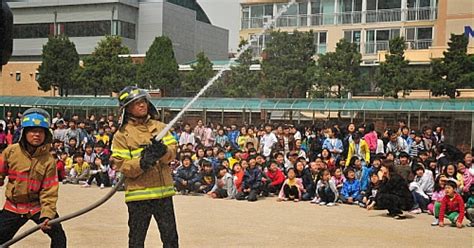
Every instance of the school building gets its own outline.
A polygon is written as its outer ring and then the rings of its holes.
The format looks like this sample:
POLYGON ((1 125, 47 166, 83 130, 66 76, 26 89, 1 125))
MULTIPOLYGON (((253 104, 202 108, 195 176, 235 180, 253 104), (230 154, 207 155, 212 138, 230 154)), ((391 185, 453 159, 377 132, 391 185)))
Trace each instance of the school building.
MULTIPOLYGON (((363 65, 376 65, 384 60, 389 46, 389 40, 395 37, 401 36, 405 37, 407 44, 406 58, 413 64, 429 64, 431 59, 442 57, 450 37, 451 33, 459 34, 464 33, 470 38, 468 53, 474 54, 474 1, 470 0, 302 0, 292 6, 274 23, 274 29, 289 32, 314 30, 317 53, 323 54, 335 50, 336 44, 341 38, 356 43, 363 57, 363 65)), ((241 4, 241 27, 240 34, 241 38, 249 40, 259 33, 264 24, 275 16, 283 6, 287 4, 288 0, 243 0, 241 4)), ((269 38, 269 35, 265 35, 252 42, 255 57, 259 57, 269 38)))

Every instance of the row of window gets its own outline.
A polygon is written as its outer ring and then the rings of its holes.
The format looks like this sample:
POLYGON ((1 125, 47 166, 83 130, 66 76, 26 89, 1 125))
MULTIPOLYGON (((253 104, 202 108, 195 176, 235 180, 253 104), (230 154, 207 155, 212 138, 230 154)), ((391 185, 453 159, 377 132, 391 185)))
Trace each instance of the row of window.
MULTIPOLYGON (((289 7, 283 15, 319 14, 322 14, 363 11, 362 6, 363 0, 311 0, 309 1, 303 1, 289 7), (308 9, 312 10, 308 13, 308 9)), ((367 0, 367 6, 365 10, 369 11, 403 9, 407 8, 411 9, 416 8, 433 8, 437 6, 436 0, 407 0, 406 6, 402 6, 403 2, 402 0, 367 0)), ((242 9, 242 14, 243 18, 274 16, 274 6, 277 13, 284 5, 288 5, 286 4, 266 4, 243 6, 242 9)))
MULTIPOLYGON (((292 5, 276 21, 276 27, 283 27, 314 26, 341 24, 385 22, 391 22, 402 21, 432 20, 436 19, 436 7, 435 0, 408 0, 407 5, 402 8, 401 0, 367 0, 367 5, 366 9, 362 9, 362 0, 330 0, 312 0, 292 5)), ((260 5, 251 5, 242 7, 242 29, 251 28, 261 28, 271 18, 282 9, 285 4, 262 4, 260 5)))
MULTIPOLYGON (((400 29, 377 29, 373 30, 365 30, 365 41, 362 53, 367 54, 373 54, 383 50, 388 50, 389 46, 389 40, 400 36, 400 29)), ((432 45, 433 33, 433 27, 414 27, 412 28, 405 28, 405 35, 404 37, 407 43, 409 49, 427 49, 432 45)), ((269 34, 265 34, 256 39, 255 35, 250 35, 251 44, 253 49, 254 55, 258 56, 265 48, 266 43, 272 38, 269 34)), ((316 46, 316 50, 318 54, 322 54, 326 53, 327 45, 327 32, 323 31, 314 33, 314 42, 316 46)), ((362 30, 346 30, 344 33, 344 39, 350 42, 358 44, 359 50, 360 51, 362 43, 362 30)))
MULTIPOLYGON (((16 73, 10 72, 10 76, 12 77, 15 76, 15 81, 20 82, 22 78, 22 73, 19 71, 14 72, 16 73)), ((35 80, 38 81, 40 75, 38 71, 37 70, 34 74, 35 80)), ((33 76, 33 73, 30 73, 30 76, 33 76)))
POLYGON ((136 29, 135 24, 122 21, 113 21, 113 28, 111 28, 111 21, 86 21, 82 22, 49 23, 25 24, 15 24, 13 30, 13 38, 16 39, 42 38, 46 38, 49 36, 57 34, 63 34, 69 37, 84 37, 112 35, 116 35, 131 39, 135 39, 136 33, 136 29))

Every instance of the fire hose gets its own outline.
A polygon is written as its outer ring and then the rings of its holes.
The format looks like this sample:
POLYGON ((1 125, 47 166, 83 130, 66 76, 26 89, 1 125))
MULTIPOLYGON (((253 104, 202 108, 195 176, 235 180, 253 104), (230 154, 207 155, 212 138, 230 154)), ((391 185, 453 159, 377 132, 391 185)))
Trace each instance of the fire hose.
MULTIPOLYGON (((222 76, 225 71, 229 70, 232 63, 235 58, 239 58, 242 53, 249 49, 251 44, 261 36, 268 30, 272 28, 272 26, 279 17, 288 10, 288 8, 295 4, 297 0, 292 0, 286 5, 282 6, 278 13, 270 20, 265 24, 261 32, 250 40, 246 46, 242 47, 233 59, 212 78, 208 82, 185 106, 166 126, 155 138, 159 142, 176 123, 182 116, 207 90, 216 81, 222 76)), ((117 184, 103 197, 89 206, 67 215, 48 221, 49 225, 59 224, 60 223, 80 216, 97 208, 107 201, 116 193, 118 189, 125 181, 125 177, 121 176, 117 184)), ((18 235, 1 245, 0 248, 5 248, 10 246, 41 229, 41 225, 36 225, 36 226, 18 235)))

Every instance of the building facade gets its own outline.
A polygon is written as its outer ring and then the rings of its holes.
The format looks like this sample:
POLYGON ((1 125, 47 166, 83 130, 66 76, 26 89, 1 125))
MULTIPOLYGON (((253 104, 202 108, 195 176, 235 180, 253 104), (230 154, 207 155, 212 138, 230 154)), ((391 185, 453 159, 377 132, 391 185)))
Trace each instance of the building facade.
MULTIPOLYGON (((357 44, 362 55, 364 64, 377 64, 385 59, 385 54, 389 47, 389 40, 395 37, 404 36, 407 43, 406 57, 413 63, 428 64, 432 58, 439 58, 447 47, 447 43, 451 33, 468 33, 469 28, 474 26, 474 2, 470 0, 302 0, 290 7, 275 23, 274 29, 291 32, 294 30, 305 31, 313 30, 315 35, 315 45, 319 54, 335 50, 336 44, 341 38, 357 44)), ((244 0, 241 4, 241 27, 240 34, 241 38, 249 40, 259 33, 266 22, 275 16, 278 12, 288 1, 272 0, 244 0)), ((269 35, 265 35, 251 42, 256 56, 260 54, 269 38, 269 35)), ((474 37, 470 36, 469 52, 474 54, 474 37)))
POLYGON ((36 80, 38 67, 41 62, 42 47, 51 35, 63 34, 67 36, 75 43, 79 55, 87 55, 92 53, 100 40, 107 35, 116 35, 122 37, 123 44, 130 48, 131 54, 141 54, 143 57, 156 37, 164 35, 169 37, 172 41, 175 54, 178 63, 185 63, 195 60, 197 54, 202 51, 212 60, 223 60, 228 58, 229 31, 213 25, 196 0, 45 0, 9 0, 8 4, 12 10, 14 18, 13 43, 13 52, 11 60, 3 69, 0 79, 0 95, 55 95, 54 92, 39 92, 36 80))
POLYGON ((194 60, 197 53, 203 51, 212 59, 226 59, 228 55, 228 30, 214 26, 199 5, 195 0, 66 0, 59 1, 50 0, 7 1, 14 15, 14 45, 13 58, 21 60, 37 57, 41 55, 42 47, 47 41, 48 35, 63 34, 69 37, 75 43, 79 54, 84 55, 92 53, 98 42, 106 35, 117 35, 123 37, 123 43, 128 46, 133 54, 146 52, 156 36, 166 35, 172 40, 178 63, 183 63, 194 60))

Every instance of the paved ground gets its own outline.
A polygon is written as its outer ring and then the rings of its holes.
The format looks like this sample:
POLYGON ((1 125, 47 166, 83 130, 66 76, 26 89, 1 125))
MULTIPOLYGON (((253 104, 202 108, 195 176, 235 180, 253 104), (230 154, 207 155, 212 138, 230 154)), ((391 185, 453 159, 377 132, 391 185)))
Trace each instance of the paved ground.
MULTIPOLYGON (((323 246, 340 247, 365 247, 369 246, 390 247, 474 247, 474 228, 459 229, 450 227, 431 227, 432 217, 424 214, 401 221, 386 217, 384 211, 367 211, 355 206, 320 207, 305 202, 295 203, 291 202, 277 203, 273 197, 253 203, 230 200, 214 200, 201 196, 179 196, 174 197, 181 247, 319 247, 323 246)), ((118 192, 109 202, 88 214, 63 224, 67 234, 69 247, 127 247, 127 211, 122 192, 118 192)), ((104 195, 106 191, 95 188, 84 189, 73 185, 61 185, 59 208, 59 213, 64 215, 84 206, 104 195)), ((38 232, 22 241, 13 247, 49 247, 48 237, 38 232)), ((156 224, 152 221, 146 242, 147 247, 161 247, 156 224)), ((0 188, 0 205, 4 200, 4 192, 0 188)), ((32 226, 34 222, 29 222, 22 230, 32 226)))

